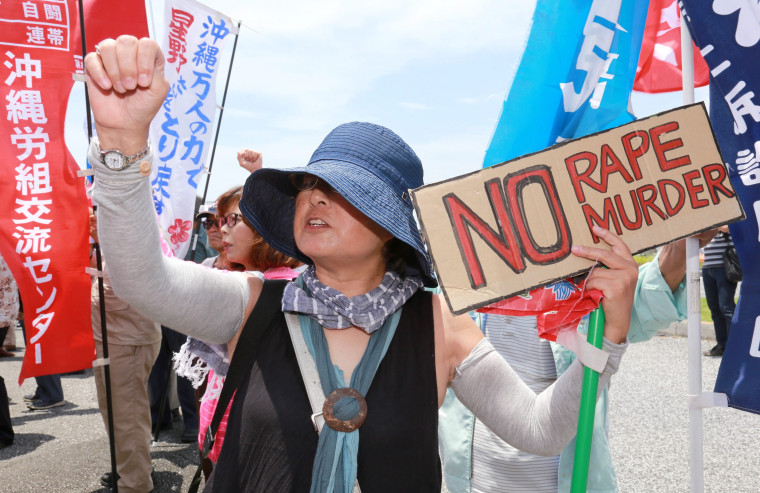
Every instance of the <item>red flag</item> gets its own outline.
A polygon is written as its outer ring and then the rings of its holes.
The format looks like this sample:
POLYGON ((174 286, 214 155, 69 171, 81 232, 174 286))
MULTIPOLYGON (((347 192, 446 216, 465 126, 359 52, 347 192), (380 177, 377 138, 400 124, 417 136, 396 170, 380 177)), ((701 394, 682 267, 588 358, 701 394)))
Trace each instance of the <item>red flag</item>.
POLYGON ((0 166, 6 179, 0 180, 0 195, 6 208, 0 220, 0 251, 11 269, 19 287, 24 304, 27 342, 19 380, 34 376, 72 371, 90 367, 94 356, 94 346, 90 321, 88 234, 87 200, 82 178, 76 175, 77 165, 65 146, 64 127, 66 105, 73 82, 74 63, 73 56, 78 50, 72 45, 77 17, 76 0, 30 0, 23 2, 0 2, 0 39, 2 63, 0 67, 0 100, 5 103, 5 119, 0 132, 0 166))
MULTIPOLYGON (((680 11, 675 0, 651 0, 633 90, 649 93, 657 93, 682 90, 681 32, 680 27, 680 11)), ((709 70, 698 48, 694 45, 694 79, 695 87, 701 87, 709 84, 709 70)))
POLYGON ((478 309, 477 312, 519 316, 537 316, 538 336, 551 341, 556 341, 559 333, 566 330, 574 329, 583 317, 599 306, 602 295, 601 291, 584 289, 585 280, 578 283, 571 279, 567 279, 544 287, 538 288, 526 294, 502 300, 491 305, 478 309))
MULTIPOLYGON (((85 26, 85 31, 88 53, 95 50, 95 45, 104 39, 109 38, 115 39, 122 34, 128 34, 140 38, 149 36, 147 17, 144 0, 84 0, 85 26)), ((81 46, 81 40, 77 37, 78 46, 81 46)), ((81 51, 81 47, 77 49, 81 51)))

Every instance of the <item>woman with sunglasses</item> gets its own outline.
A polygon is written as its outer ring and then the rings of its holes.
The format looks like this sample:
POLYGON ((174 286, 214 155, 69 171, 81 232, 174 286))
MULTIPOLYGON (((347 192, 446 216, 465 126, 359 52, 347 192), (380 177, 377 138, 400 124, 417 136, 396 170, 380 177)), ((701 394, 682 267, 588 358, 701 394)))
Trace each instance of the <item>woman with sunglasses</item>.
MULTIPOLYGON (((300 262, 273 249, 263 239, 250 225, 240 213, 239 205, 244 187, 238 186, 223 193, 216 201, 216 211, 218 216, 212 228, 207 225, 207 231, 220 231, 220 256, 229 271, 243 271, 260 279, 294 279, 299 274, 293 269, 299 266, 300 262)), ((177 371, 179 375, 188 377, 196 388, 202 384, 203 380, 207 375, 207 385, 200 404, 198 444, 201 448, 204 442, 206 430, 211 423, 234 349, 228 344, 210 345, 191 337, 175 357, 177 371)), ((208 456, 211 462, 216 463, 224 438, 230 405, 225 413, 215 437, 214 445, 208 456)))
MULTIPOLYGON (((239 211, 272 247, 310 266, 295 282, 286 285, 274 317, 254 349, 244 356, 253 365, 238 388, 229 418, 226 441, 205 491, 272 491, 351 492, 357 483, 363 492, 440 492, 441 478, 437 436, 437 412, 448 387, 490 428, 512 445, 531 453, 556 455, 575 433, 583 369, 578 362, 539 396, 533 393, 495 351, 469 316, 453 316, 442 298, 421 288, 436 286, 431 263, 416 226, 407 190, 423 185, 421 163, 409 146, 388 128, 356 122, 338 126, 322 142, 305 168, 258 170, 247 179, 239 211), (292 341, 302 340, 319 374, 320 386, 325 395, 325 425, 318 434, 312 424, 312 410, 292 341), (298 326, 289 334, 288 320, 298 326)), ((124 37, 100 43, 98 53, 88 55, 85 62, 91 100, 100 142, 93 141, 89 152, 96 174, 96 197, 104 214, 100 234, 102 246, 118 261, 111 273, 120 295, 151 316, 182 328, 195 337, 221 343, 237 338, 262 293, 270 288, 252 275, 218 273, 172 262, 150 254, 157 237, 134 234, 152 213, 149 182, 127 156, 149 154, 148 129, 168 90, 163 55, 152 40, 124 37), (125 159, 101 157, 109 148, 119 151, 125 159), (134 269, 148 262, 150 269, 134 269)), ((573 254, 604 263, 609 269, 593 269, 586 286, 603 291, 606 317, 604 347, 610 357, 600 379, 600 389, 617 369, 625 347, 638 268, 625 244, 610 231, 594 229, 610 248, 573 245, 573 254)))

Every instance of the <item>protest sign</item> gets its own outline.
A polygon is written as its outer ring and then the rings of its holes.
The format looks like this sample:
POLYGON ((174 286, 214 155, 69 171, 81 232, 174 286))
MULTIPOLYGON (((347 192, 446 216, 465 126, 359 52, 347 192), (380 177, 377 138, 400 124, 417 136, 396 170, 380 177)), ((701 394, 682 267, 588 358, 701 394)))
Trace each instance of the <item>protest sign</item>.
POLYGON ((446 181, 422 187, 412 192, 413 202, 447 302, 454 313, 461 313, 540 286, 587 271, 594 263, 571 254, 572 244, 606 246, 592 231, 592 225, 599 225, 620 235, 634 254, 742 218, 743 212, 730 181, 702 103, 670 111, 579 139, 561 143, 546 150, 446 181))

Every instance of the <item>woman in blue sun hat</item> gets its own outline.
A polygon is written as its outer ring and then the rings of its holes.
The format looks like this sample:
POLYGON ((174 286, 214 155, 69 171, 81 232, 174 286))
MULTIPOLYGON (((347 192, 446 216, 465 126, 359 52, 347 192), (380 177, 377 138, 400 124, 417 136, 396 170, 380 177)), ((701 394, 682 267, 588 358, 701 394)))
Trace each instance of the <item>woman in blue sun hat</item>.
MULTIPOLYGON (((305 168, 261 169, 248 178, 240 206, 242 214, 273 247, 310 265, 295 281, 286 285, 256 347, 234 355, 252 365, 237 390, 221 455, 204 491, 274 491, 349 492, 359 487, 363 492, 440 492, 441 474, 437 445, 437 411, 448 388, 501 438, 533 454, 557 454, 575 433, 583 367, 578 362, 541 395, 534 395, 493 348, 468 316, 452 316, 442 298, 422 288, 436 286, 431 263, 416 226, 408 191, 423 185, 422 165, 412 149, 390 129, 369 123, 354 122, 338 126, 324 139, 305 168), (327 396, 323 407, 309 403, 314 387, 327 396)), ((147 129, 167 93, 163 55, 153 40, 124 37, 99 43, 98 52, 85 58, 90 96, 99 137, 90 146, 90 160, 94 163, 102 248, 113 261, 109 268, 117 294, 148 316, 208 342, 235 344, 262 294, 272 286, 246 274, 216 272, 160 256, 158 234, 141 226, 155 220, 146 168, 151 159, 147 129)), ((609 269, 595 269, 587 284, 604 292, 606 351, 610 354, 599 388, 616 371, 625 348, 637 268, 626 245, 611 232, 595 230, 611 249, 573 246, 575 255, 602 261, 609 269)))

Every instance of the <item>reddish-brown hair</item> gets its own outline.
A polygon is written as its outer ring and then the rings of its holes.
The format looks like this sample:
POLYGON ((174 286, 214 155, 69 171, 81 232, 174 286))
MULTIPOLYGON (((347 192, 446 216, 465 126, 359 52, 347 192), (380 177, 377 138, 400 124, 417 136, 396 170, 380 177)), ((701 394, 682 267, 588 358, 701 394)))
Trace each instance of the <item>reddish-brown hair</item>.
MULTIPOLYGON (((252 226, 244 216, 243 223, 254 232, 254 239, 253 246, 249 260, 257 269, 263 272, 270 269, 278 267, 288 267, 293 268, 299 266, 300 262, 276 250, 267 243, 252 226)), ((219 219, 225 217, 240 201, 242 197, 243 186, 237 186, 223 193, 217 200, 217 210, 219 219)), ((231 262, 231 270, 245 270, 245 266, 231 262)))

